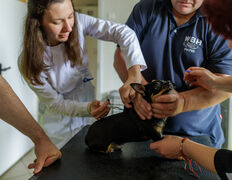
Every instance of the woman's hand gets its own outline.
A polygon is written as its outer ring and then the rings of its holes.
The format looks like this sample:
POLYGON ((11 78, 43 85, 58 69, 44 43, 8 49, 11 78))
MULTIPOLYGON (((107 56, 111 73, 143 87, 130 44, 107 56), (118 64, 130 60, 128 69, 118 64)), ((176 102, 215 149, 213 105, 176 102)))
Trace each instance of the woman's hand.
POLYGON ((132 102, 136 95, 136 93, 130 85, 132 83, 141 83, 142 79, 142 75, 140 71, 140 66, 138 65, 134 65, 136 66, 132 66, 129 70, 128 68, 128 77, 126 81, 122 87, 119 90, 120 95, 123 103, 127 108, 131 108, 133 106, 129 104, 132 102))
POLYGON ((180 147, 181 141, 183 138, 177 136, 173 136, 169 135, 170 136, 165 136, 164 139, 160 140, 150 144, 150 149, 154 150, 154 151, 162 156, 167 158, 174 159, 179 158, 181 155, 180 151, 180 147))
POLYGON ((110 109, 108 106, 110 104, 109 100, 105 101, 102 105, 100 105, 100 101, 96 100, 95 100, 88 105, 88 110, 91 115, 97 119, 99 119, 104 117, 109 113, 110 109))
POLYGON ((206 89, 212 91, 215 89, 216 85, 216 80, 221 77, 214 74, 208 70, 204 68, 200 67, 191 67, 186 70, 184 79, 188 84, 189 82, 190 87, 195 86, 201 86, 201 87, 206 89))
POLYGON ((134 109, 138 115, 142 120, 149 119, 153 118, 152 117, 152 112, 151 105, 138 93, 136 93, 136 96, 133 101, 134 109))

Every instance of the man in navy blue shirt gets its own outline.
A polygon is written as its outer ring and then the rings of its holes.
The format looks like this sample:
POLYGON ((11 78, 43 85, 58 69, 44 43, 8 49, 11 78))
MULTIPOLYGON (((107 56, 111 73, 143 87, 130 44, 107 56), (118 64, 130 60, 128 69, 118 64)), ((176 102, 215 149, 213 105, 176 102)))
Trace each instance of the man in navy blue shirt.
MULTIPOLYGON (((165 128, 164 133, 168 134, 172 134, 207 137, 209 141, 204 144, 219 148, 224 142, 224 137, 221 125, 222 120, 220 107, 219 103, 228 98, 231 94, 219 91, 210 92, 200 87, 192 88, 183 80, 185 71, 188 67, 195 66, 205 67, 218 75, 225 76, 232 73, 232 53, 228 46, 226 41, 221 37, 214 34, 206 20, 199 10, 203 0, 141 0, 134 8, 126 24, 135 31, 140 42, 141 48, 147 64, 148 68, 142 72, 144 78, 142 83, 146 84, 154 79, 159 80, 171 80, 176 85, 176 93, 169 95, 163 95, 156 98, 156 102, 150 105, 137 94, 135 98, 127 101, 133 101, 133 106, 138 115, 143 119, 154 117, 161 118, 169 117, 165 128)), ((120 52, 120 48, 116 49, 114 66, 123 82, 127 79, 127 73, 124 64, 123 58, 120 52)), ((125 103, 128 108, 129 106, 125 103)))

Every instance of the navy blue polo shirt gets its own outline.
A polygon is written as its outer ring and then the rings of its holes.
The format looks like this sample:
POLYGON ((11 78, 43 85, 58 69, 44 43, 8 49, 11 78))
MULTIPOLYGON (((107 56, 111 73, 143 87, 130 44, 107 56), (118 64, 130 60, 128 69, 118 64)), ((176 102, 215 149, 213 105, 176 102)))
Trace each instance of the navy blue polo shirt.
MULTIPOLYGON (((154 79, 161 80, 171 80, 176 86, 176 90, 179 92, 189 90, 190 88, 183 79, 185 70, 192 66, 199 66, 204 67, 215 73, 232 74, 232 52, 223 38, 214 34, 211 29, 210 25, 206 21, 199 9, 196 13, 188 22, 178 27, 172 12, 171 0, 141 0, 134 8, 126 24, 135 31, 140 42, 141 48, 148 67, 143 73, 143 75, 148 82, 154 79)), ((174 117, 169 117, 165 129, 165 133, 189 135, 194 136, 209 135, 214 147, 220 147, 224 142, 224 136, 221 126, 220 109, 220 105, 215 106, 202 110, 182 113, 174 117)))

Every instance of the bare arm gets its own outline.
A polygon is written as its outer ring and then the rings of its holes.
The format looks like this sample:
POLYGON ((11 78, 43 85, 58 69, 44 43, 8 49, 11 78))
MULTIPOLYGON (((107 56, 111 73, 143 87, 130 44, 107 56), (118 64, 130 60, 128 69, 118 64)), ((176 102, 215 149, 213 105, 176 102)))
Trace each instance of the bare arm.
POLYGON ((208 170, 213 172, 217 174, 214 163, 214 159, 215 153, 216 153, 218 149, 207 146, 198 143, 192 142, 194 141, 187 140, 183 145, 183 153, 187 156, 191 158, 197 162, 202 166, 208 170))
POLYGON ((133 66, 131 67, 127 70, 126 66, 125 61, 121 52, 120 48, 117 48, 115 52, 114 59, 114 67, 120 78, 124 84, 119 90, 122 101, 128 109, 132 107, 129 103, 135 99, 136 98, 136 94, 134 90, 130 87, 130 83, 146 83, 143 81, 145 81, 140 71, 141 67, 138 65, 133 66), (128 95, 129 93, 129 97, 128 95))
POLYGON ((120 78, 123 83, 125 83, 127 79, 128 75, 128 74, 125 62, 121 52, 120 48, 117 48, 114 55, 114 67, 120 78))
POLYGON ((225 91, 216 90, 212 92, 211 90, 211 92, 200 87, 195 88, 195 89, 187 91, 180 93, 184 98, 185 100, 183 111, 184 112, 193 110, 197 110, 207 108, 220 103, 222 102, 231 96, 231 93, 223 92, 225 91))
MULTIPOLYGON (((114 55, 114 67, 120 78, 123 83, 125 83, 128 77, 128 72, 126 66, 125 61, 122 55, 120 48, 117 48, 114 55)), ((142 84, 147 84, 147 82, 142 75, 142 84)))
POLYGON ((226 93, 228 92, 218 90, 210 91, 204 88, 200 87, 198 87, 194 88, 194 89, 186 91, 180 93, 176 92, 172 94, 163 95, 156 98, 156 102, 152 104, 153 117, 154 116, 158 118, 163 118, 171 116, 174 116, 180 113, 185 112, 196 110, 199 110, 213 106, 222 102, 231 96, 231 93, 226 93))
POLYGON ((4 79, 1 75, 0 77, 0 108, 1 106, 0 114, 0 118, 2 119, 16 128, 31 139, 34 142, 35 146, 35 153, 37 157, 37 162, 30 165, 31 168, 35 168, 34 173, 38 173, 42 168, 43 166, 47 166, 54 162, 57 159, 61 157, 61 153, 60 152, 52 143, 47 136, 43 130, 37 123, 30 114, 9 85, 4 79))
MULTIPOLYGON (((194 142, 190 140, 186 140, 183 144, 183 151, 184 155, 194 160, 202 166, 207 169, 215 173, 216 173, 216 171, 214 163, 214 156, 218 149, 210 147, 194 142)), ((166 136, 163 140, 152 143, 151 142, 150 148, 163 156, 167 158, 174 159, 175 159, 181 156, 180 149, 180 145, 183 138, 176 136, 166 136)))
POLYGON ((225 77, 218 77, 215 82, 215 88, 220 90, 232 93, 232 76, 227 76, 225 77))

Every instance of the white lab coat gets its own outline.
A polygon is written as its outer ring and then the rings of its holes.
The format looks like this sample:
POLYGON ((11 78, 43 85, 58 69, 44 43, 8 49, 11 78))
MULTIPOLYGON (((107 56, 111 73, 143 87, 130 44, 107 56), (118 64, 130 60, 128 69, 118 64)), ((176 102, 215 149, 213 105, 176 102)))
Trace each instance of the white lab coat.
POLYGON ((83 81, 84 77, 91 78, 91 75, 88 69, 88 58, 85 43, 85 37, 88 35, 98 39, 114 42, 119 45, 125 60, 126 66, 128 69, 134 65, 141 65, 142 70, 146 69, 146 64, 144 58, 140 49, 140 45, 134 32, 128 27, 126 25, 113 23, 108 21, 101 20, 87 15, 76 13, 79 38, 81 48, 83 51, 83 65, 72 68, 69 61, 65 61, 66 57, 65 52, 64 43, 51 47, 47 45, 44 56, 44 62, 51 67, 48 72, 41 72, 41 79, 44 85, 36 85, 28 84, 31 88, 38 96, 40 100, 39 113, 39 121, 53 142, 59 147, 61 147, 84 126, 93 122, 93 118, 88 118, 87 105, 88 103, 93 101, 94 97, 94 88, 90 81, 85 83, 83 81))

